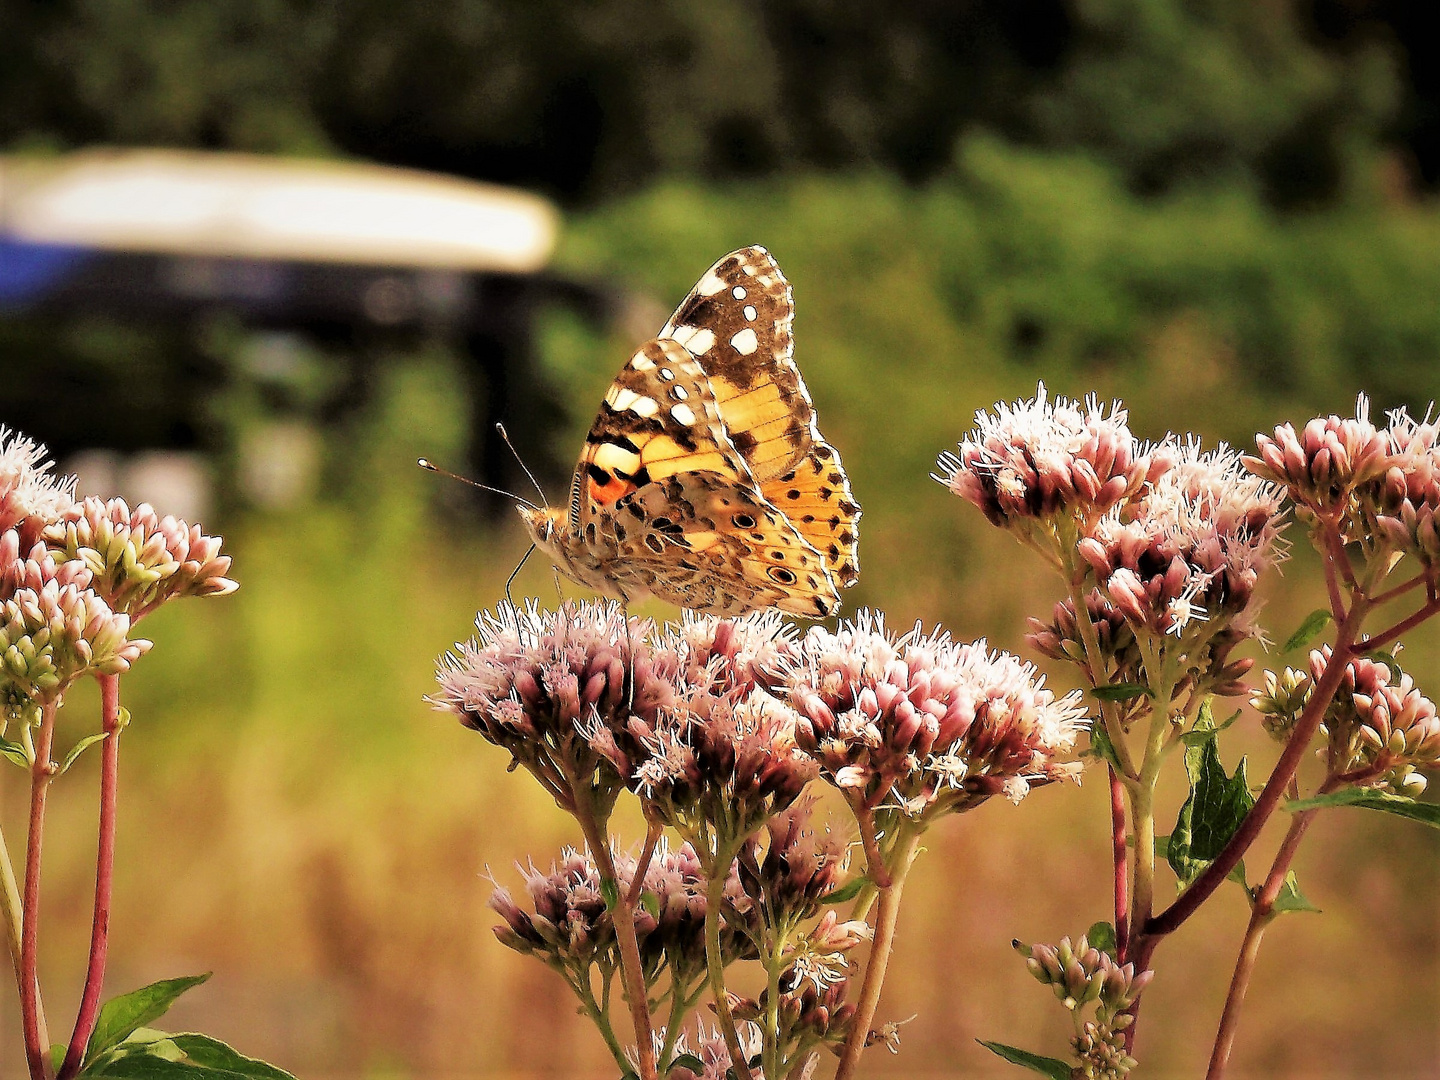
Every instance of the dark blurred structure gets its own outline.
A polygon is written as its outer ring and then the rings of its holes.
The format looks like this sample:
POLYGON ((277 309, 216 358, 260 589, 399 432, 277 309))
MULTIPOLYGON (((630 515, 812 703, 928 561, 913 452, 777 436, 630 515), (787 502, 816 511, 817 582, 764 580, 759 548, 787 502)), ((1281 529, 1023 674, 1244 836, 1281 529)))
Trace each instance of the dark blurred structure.
POLYGON ((340 154, 538 188, 569 202, 595 201, 670 174, 708 179, 867 165, 919 180, 946 170, 958 136, 982 128, 1035 147, 1087 149, 1116 162, 1138 191, 1156 191, 1206 177, 1237 176, 1255 181, 1278 206, 1311 206, 1346 193, 1369 147, 1384 147, 1405 161, 1412 182, 1433 189, 1440 180, 1440 45, 1429 0, 910 0, 834 3, 813 0, 596 0, 438 0, 397 11, 382 1, 253 3, 242 0, 11 0, 0 8, 0 143, 63 147, 108 143, 340 154))
POLYGON ((532 340, 538 308, 557 299, 592 310, 603 301, 597 293, 546 273, 557 227, 555 210, 536 196, 456 179, 381 167, 175 151, 92 151, 55 158, 0 157, 0 327, 10 340, 30 338, 39 354, 14 355, 5 381, 5 421, 46 442, 61 457, 89 447, 217 449, 205 429, 205 397, 232 372, 199 341, 211 319, 226 317, 248 332, 279 331, 343 353, 339 376, 320 402, 318 421, 332 420, 364 400, 377 358, 387 347, 410 340, 439 340, 461 356, 472 417, 472 467, 494 485, 506 483, 506 455, 493 430, 497 419, 528 433, 553 407, 535 371, 532 340), (147 349, 126 349, 108 364, 66 348, 66 325, 96 319, 145 331, 147 349), (68 386, 74 407, 59 413, 52 406, 56 380, 68 386))

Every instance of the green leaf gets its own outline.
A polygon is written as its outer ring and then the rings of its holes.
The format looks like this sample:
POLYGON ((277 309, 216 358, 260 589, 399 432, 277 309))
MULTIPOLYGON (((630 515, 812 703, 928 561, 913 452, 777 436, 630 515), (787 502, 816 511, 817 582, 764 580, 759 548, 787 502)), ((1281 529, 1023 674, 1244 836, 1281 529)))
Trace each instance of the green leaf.
POLYGON ((1018 1065, 1056 1080, 1070 1080, 1073 1068, 1067 1063, 1058 1059, 1046 1057, 1000 1043, 982 1040, 976 1040, 983 1046, 1010 1063, 1018 1065))
MULTIPOLYGON (((1246 761, 1242 757, 1232 778, 1227 776, 1219 757, 1216 738, 1211 737, 1185 749, 1185 765, 1191 788, 1190 795, 1182 806, 1168 844, 1166 858, 1182 885, 1189 884, 1223 849, 1254 803, 1246 775, 1246 761)), ((1197 733, 1213 734, 1206 708, 1196 722, 1197 733)))
POLYGON ((1118 771, 1121 767, 1117 751, 1103 724, 1097 721, 1090 729, 1090 745, 1089 752, 1118 771))
POLYGON ((702 1059, 693 1054, 687 1054, 678 1055, 670 1064, 670 1069, 685 1068, 697 1076, 703 1075, 706 1067, 702 1059))
POLYGON ((1286 811, 1295 812, 1341 806, 1357 806, 1392 814, 1422 823, 1434 828, 1440 828, 1440 804, 1423 802, 1407 797, 1364 788, 1348 788, 1338 791, 1306 799, 1289 801, 1285 805, 1286 811))
POLYGON ((1207 698, 1200 708, 1196 721, 1191 731, 1182 736, 1182 743, 1187 747, 1201 747, 1205 742, 1213 740, 1235 723, 1242 714, 1242 710, 1238 710, 1218 726, 1214 723, 1211 700, 1207 698))
POLYGON ((1282 651, 1287 653, 1301 648, 1313 642, 1332 619, 1331 613, 1328 609, 1318 608, 1310 613, 1284 644, 1282 651))
POLYGON ((64 1061, 68 1048, 65 1044, 58 1043, 52 1045, 50 1049, 53 1070, 58 1073, 64 1061))
POLYGON ((291 1073, 262 1061, 244 1056, 223 1042, 202 1034, 188 1033, 171 1035, 142 1028, 94 1066, 82 1071, 81 1076, 125 1078, 129 1080, 295 1080, 291 1073))
POLYGON ((1091 688, 1090 694, 1101 701, 1122 701, 1142 697, 1153 697, 1153 690, 1141 684, 1126 682, 1091 688))
POLYGON ((620 900, 620 895, 617 882, 613 880, 602 879, 600 885, 600 892, 607 911, 612 912, 618 908, 620 900))
POLYGON ((108 1001, 102 1006, 85 1055, 87 1064, 124 1040, 139 1028, 143 1027, 164 1015, 177 998, 190 989, 207 981, 211 973, 159 981, 108 1001))
POLYGON ((0 754, 17 765, 28 770, 30 766, 30 762, 22 745, 4 738, 0 736, 0 754))
POLYGON ((1310 902, 1299 889, 1294 871, 1289 871, 1272 907, 1273 911, 1278 914, 1290 912, 1303 912, 1320 913, 1320 909, 1310 902))
POLYGON ((1107 921, 1100 921, 1091 925, 1085 935, 1091 946, 1107 954, 1113 959, 1117 959, 1118 942, 1115 927, 1107 921))
POLYGON ((640 904, 652 917, 658 919, 660 915, 660 900, 657 894, 650 890, 642 890, 640 898, 640 904))
POLYGON ((57 775, 63 775, 86 749, 98 742, 102 741, 108 736, 103 731, 86 737, 77 742, 65 758, 59 769, 57 775))
POLYGON ((827 893, 822 897, 820 902, 829 905, 844 903, 858 895, 869 879, 862 875, 854 878, 845 884, 827 893))
POLYGON ((1249 893, 1249 889, 1246 870, 1244 860, 1238 861, 1235 867, 1227 877, 1227 880, 1236 882, 1249 893))

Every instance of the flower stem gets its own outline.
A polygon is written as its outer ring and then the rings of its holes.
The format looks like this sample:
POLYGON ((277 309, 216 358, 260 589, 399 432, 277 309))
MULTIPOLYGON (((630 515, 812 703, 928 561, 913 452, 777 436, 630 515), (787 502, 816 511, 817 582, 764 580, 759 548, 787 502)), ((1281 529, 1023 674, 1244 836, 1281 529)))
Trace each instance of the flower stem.
MULTIPOLYGON (((1221 1080, 1233 1047, 1240 1012, 1265 930, 1275 917, 1274 904, 1283 886, 1301 842, 1318 809, 1296 813, 1276 855, 1267 879, 1252 903, 1251 915, 1232 977, 1205 1080, 1221 1080)), ((1327 781, 1316 794, 1325 794, 1339 784, 1327 781)))
POLYGON ((880 890, 876 915, 875 935, 868 959, 856 1010, 836 1074, 836 1080, 850 1080, 855 1075, 879 1003, 898 920, 898 912, 904 883, 919 848, 921 834, 918 830, 902 827, 896 841, 890 885, 880 890))
POLYGON ((40 998, 37 967, 38 957, 38 923, 40 892, 40 876, 46 796, 55 771, 51 758, 57 702, 50 701, 42 704, 41 721, 31 772, 31 798, 23 904, 21 944, 21 981, 20 990, 25 1048, 31 1080, 51 1080, 53 1069, 48 1046, 48 1035, 42 1028, 39 1006, 40 998))
MULTIPOLYGON (((22 902, 13 867, 2 831, 0 831, 0 905, 3 909, 4 930, 16 981, 17 993, 21 993, 24 983, 22 960, 22 902)), ((43 1007, 39 1000, 37 991, 36 1007, 42 1044, 48 1043, 48 1034, 43 1007)))
POLYGON ((650 1015, 635 925, 635 907, 629 901, 629 894, 620 892, 608 839, 595 811, 589 787, 577 781, 573 773, 566 773, 576 803, 574 814, 590 847, 602 880, 613 885, 617 899, 612 911, 612 922, 620 948, 622 984, 630 1009, 634 1030, 641 1080, 658 1080, 650 1015))
POLYGON ((1114 867, 1114 906, 1117 958, 1121 964, 1125 964, 1129 943, 1129 861, 1127 841, 1127 823, 1124 784, 1112 766, 1108 769, 1111 803, 1113 863, 1114 867))
POLYGON ((780 1080, 783 1074, 781 1063, 779 1022, 780 1004, 780 979, 784 963, 784 951, 786 938, 783 934, 774 944, 767 959, 767 1006, 765 1027, 762 1033, 763 1041, 762 1073, 766 1080, 780 1080))
POLYGON ((107 959, 116 833, 120 733, 119 674, 99 676, 102 695, 102 723, 106 737, 102 744, 102 756, 96 884, 89 960, 81 1004, 64 1062, 59 1073, 59 1080, 69 1080, 78 1073, 98 1017, 107 959))
POLYGON ((734 853, 717 840, 714 859, 708 868, 707 899, 704 928, 707 969, 717 1018, 730 1055, 735 1080, 752 1080, 752 1074, 740 1044, 724 981, 724 962, 720 946, 720 919, 725 885, 734 853))

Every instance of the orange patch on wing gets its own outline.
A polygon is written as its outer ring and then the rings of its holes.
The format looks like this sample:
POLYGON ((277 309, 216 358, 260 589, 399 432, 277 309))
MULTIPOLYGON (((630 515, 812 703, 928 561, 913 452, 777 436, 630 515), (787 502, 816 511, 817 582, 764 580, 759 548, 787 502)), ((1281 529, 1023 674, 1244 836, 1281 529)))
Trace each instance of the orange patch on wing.
POLYGON ((589 479, 589 494, 592 500, 601 505, 610 505, 636 490, 636 486, 632 481, 628 481, 612 475, 607 483, 601 484, 593 478, 589 479))

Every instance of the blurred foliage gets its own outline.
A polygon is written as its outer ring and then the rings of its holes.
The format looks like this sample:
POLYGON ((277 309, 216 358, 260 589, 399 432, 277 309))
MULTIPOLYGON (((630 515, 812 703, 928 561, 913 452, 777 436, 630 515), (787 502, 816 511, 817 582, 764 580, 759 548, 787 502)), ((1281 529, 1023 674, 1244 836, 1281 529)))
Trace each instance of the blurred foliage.
POLYGON ((0 145, 59 148, 104 141, 305 154, 343 154, 539 187, 567 198, 595 200, 670 175, 709 179, 786 173, 798 168, 882 167, 914 181, 944 172, 958 136, 982 128, 1035 147, 1090 149, 1111 161, 1136 190, 1155 191, 1218 175, 1253 184, 1278 205, 1309 205, 1345 195, 1379 147, 1401 148, 1427 184, 1440 179, 1440 41, 1424 29, 1425 0, 990 0, 821 3, 816 0, 595 0, 444 0, 397 9, 375 0, 338 4, 301 0, 9 0, 0 10, 0 145))

